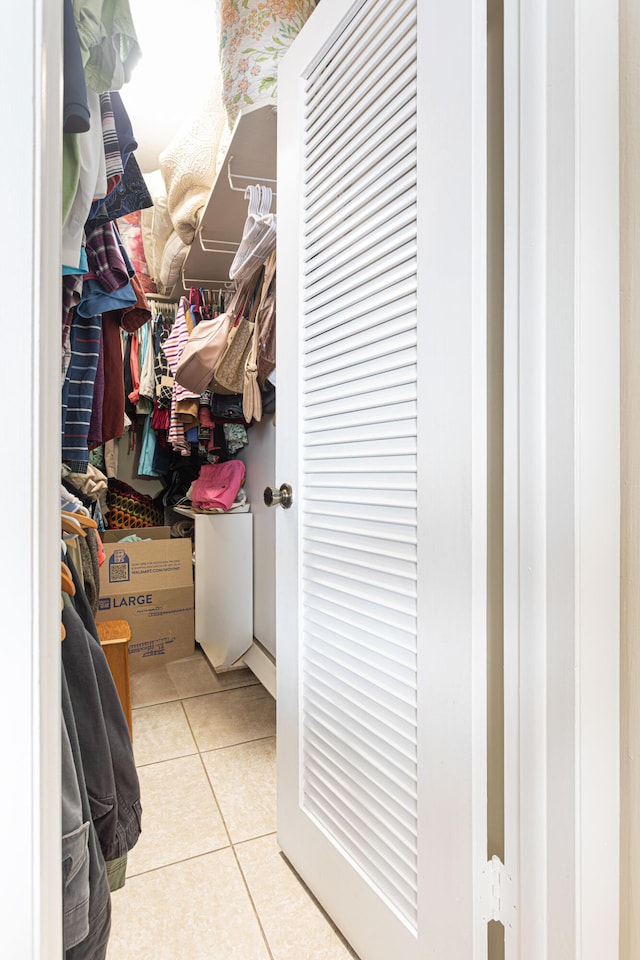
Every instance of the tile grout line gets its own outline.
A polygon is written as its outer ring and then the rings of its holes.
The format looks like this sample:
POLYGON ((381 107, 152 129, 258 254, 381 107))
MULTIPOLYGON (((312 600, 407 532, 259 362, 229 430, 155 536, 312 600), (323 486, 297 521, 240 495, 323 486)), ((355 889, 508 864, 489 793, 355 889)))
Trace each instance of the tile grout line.
POLYGON ((185 699, 197 699, 205 696, 209 696, 245 688, 259 685, 259 681, 255 680, 218 690, 209 691, 204 693, 196 694, 191 694, 186 697, 177 696, 166 700, 155 701, 150 703, 132 705, 132 711, 147 709, 151 707, 160 706, 171 703, 181 702, 185 699))
POLYGON ((236 851, 221 807, 208 771, 187 714, 183 701, 181 700, 181 705, 198 749, 198 755, 211 790, 213 798, 221 818, 232 852, 253 911, 270 960, 275 960, 265 930, 236 851))
POLYGON ((232 851, 248 896, 258 923, 270 960, 275 960, 260 916, 243 869, 241 864, 234 844, 232 842, 232 851))
POLYGON ((274 830, 251 837, 248 837, 244 839, 236 841, 232 841, 232 845, 236 847, 256 841, 265 839, 269 837, 276 837, 278 831, 274 830))
POLYGON ((126 881, 137 879, 146 875, 170 868, 174 866, 190 862, 217 853, 222 852, 231 848, 232 844, 229 844, 200 852, 191 856, 185 857, 155 866, 127 876, 126 881))
POLYGON ((142 763, 136 763, 136 769, 141 769, 159 764, 166 763, 199 755, 197 748, 194 752, 190 753, 181 754, 178 756, 167 757, 163 759, 149 761, 142 763))
MULTIPOLYGON (((275 739, 274 735, 264 737, 260 737, 241 741, 231 744, 226 744, 222 746, 207 748, 201 751, 196 742, 196 750, 191 753, 179 754, 181 755, 136 764, 137 769, 153 765, 159 763, 169 762, 173 760, 181 759, 185 757, 194 756, 200 753, 213 753, 231 749, 253 743, 258 743, 267 740, 275 739)), ((191 726, 190 730, 195 739, 191 726)))

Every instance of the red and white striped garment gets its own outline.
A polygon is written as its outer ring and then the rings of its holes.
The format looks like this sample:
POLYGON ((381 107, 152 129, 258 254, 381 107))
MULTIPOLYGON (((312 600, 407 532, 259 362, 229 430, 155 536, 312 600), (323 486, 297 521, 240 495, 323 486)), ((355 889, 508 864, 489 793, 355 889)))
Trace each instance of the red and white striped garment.
MULTIPOLYGON (((174 376, 183 351, 189 336, 189 332, 186 321, 186 313, 189 308, 186 298, 181 298, 173 328, 163 347, 165 355, 171 371, 174 376)), ((200 395, 190 392, 180 385, 174 379, 168 436, 168 440, 174 450, 185 456, 190 455, 190 446, 185 437, 184 424, 176 417, 176 404, 179 400, 198 399, 200 395)))

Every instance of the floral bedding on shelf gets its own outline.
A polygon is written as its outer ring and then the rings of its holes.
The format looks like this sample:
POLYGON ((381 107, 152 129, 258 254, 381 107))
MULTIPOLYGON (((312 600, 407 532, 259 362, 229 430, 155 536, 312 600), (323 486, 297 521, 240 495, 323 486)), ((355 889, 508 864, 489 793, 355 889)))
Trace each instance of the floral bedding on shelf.
POLYGON ((223 98, 231 127, 243 107, 267 100, 275 100, 277 95, 277 75, 278 63, 315 8, 315 0, 217 0, 218 26, 223 87, 223 98))

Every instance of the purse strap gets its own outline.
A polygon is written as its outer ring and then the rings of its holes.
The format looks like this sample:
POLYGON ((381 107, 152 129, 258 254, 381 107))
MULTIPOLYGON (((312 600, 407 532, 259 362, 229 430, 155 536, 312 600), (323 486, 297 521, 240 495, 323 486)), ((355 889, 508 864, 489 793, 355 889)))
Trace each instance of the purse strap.
POLYGON ((276 252, 274 249, 269 256, 265 264, 265 269, 263 285, 261 297, 261 306, 265 301, 276 273, 276 252))
MULTIPOLYGON (((259 301, 258 306, 254 314, 254 318, 266 300, 270 288, 276 272, 276 251, 274 250, 270 255, 264 267, 264 273, 259 299, 257 296, 255 301, 259 301)), ((251 349, 247 363, 247 369, 257 370, 258 335, 257 322, 253 329, 251 349)))
POLYGON ((259 309, 262 304, 264 286, 263 288, 264 269, 262 266, 258 273, 252 296, 253 298, 251 302, 248 318, 249 322, 253 323, 259 309))
POLYGON ((246 312, 250 305, 262 272, 263 268, 262 266, 249 277, 245 280, 240 282, 231 300, 226 312, 231 318, 231 323, 234 327, 246 312))

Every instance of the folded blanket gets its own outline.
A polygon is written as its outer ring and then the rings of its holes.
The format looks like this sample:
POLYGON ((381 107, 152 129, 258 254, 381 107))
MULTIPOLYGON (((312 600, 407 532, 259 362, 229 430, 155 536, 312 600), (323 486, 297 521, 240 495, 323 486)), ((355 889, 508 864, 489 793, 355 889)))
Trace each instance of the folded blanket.
POLYGON ((183 128, 160 155, 160 168, 166 188, 167 208, 173 227, 183 243, 188 245, 192 243, 216 175, 217 160, 221 145, 229 137, 226 113, 222 99, 222 82, 219 73, 204 107, 193 120, 183 128))

